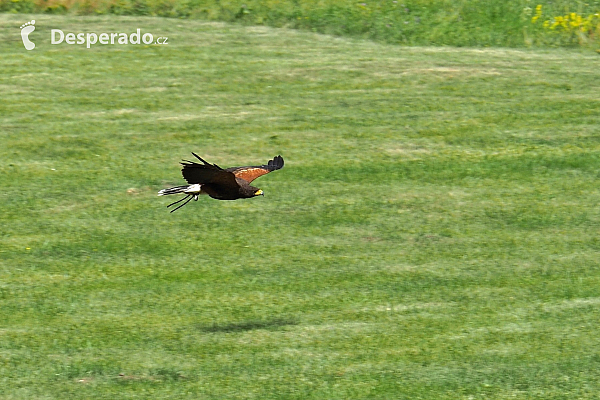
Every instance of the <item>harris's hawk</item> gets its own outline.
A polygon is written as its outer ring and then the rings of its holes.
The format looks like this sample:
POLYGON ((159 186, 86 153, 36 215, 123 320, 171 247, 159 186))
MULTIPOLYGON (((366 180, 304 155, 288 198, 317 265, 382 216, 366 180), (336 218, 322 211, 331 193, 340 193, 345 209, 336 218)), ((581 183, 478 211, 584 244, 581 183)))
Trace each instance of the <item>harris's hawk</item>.
POLYGON ((172 212, 180 208, 193 199, 197 201, 199 195, 206 194, 215 199, 222 200, 233 200, 264 195, 262 190, 250 185, 253 180, 272 171, 283 168, 284 160, 280 155, 275 157, 265 165, 236 167, 224 169, 215 164, 210 164, 196 154, 192 153, 202 164, 192 161, 182 160, 182 175, 189 184, 160 190, 157 195, 185 194, 183 198, 166 206, 170 207, 183 201, 183 203, 170 211, 172 212))

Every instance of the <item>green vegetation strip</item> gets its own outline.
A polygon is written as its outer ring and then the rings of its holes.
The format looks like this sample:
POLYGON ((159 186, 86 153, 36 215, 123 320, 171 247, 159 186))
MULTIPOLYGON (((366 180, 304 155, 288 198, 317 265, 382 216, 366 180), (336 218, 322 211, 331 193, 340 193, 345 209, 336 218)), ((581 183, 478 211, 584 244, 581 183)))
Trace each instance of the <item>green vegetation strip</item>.
POLYGON ((0 14, 0 226, 0 398, 5 399, 392 399, 594 399, 600 390, 599 294, 600 60, 593 52, 399 47, 288 30, 183 20, 131 17, 17 16, 0 14), (170 215, 165 207, 171 199, 156 197, 157 190, 181 183, 178 161, 193 152, 224 167, 264 162, 278 154, 285 156, 286 168, 256 180, 265 197, 223 203, 205 197, 170 215), (49 45, 50 28, 73 32, 135 32, 136 28, 169 38, 169 45, 49 45), (36 19, 32 51, 24 50, 18 28, 27 19, 36 19))
POLYGON ((245 25, 259 25, 294 28, 321 33, 364 38, 386 43, 418 45, 485 46, 519 47, 532 46, 582 46, 598 49, 600 34, 600 0, 581 1, 577 0, 396 0, 357 1, 341 0, 301 1, 297 0, 51 0, 0 0, 0 12, 95 15, 102 14, 168 17, 239 23, 245 25))

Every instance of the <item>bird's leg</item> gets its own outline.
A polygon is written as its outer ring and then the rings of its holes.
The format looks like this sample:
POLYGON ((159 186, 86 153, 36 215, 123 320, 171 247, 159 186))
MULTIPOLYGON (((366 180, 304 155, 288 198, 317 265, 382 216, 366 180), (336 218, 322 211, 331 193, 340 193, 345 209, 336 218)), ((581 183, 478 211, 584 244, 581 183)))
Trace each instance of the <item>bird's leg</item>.
POLYGON ((191 196, 188 196, 187 202, 186 200, 185 202, 174 209, 170 211, 171 213, 182 207, 188 203, 188 202, 192 200, 193 196, 189 195, 191 196))
POLYGON ((167 204, 167 208, 172 206, 173 205, 174 205, 188 198, 191 195, 186 195, 186 196, 168 205, 167 204))

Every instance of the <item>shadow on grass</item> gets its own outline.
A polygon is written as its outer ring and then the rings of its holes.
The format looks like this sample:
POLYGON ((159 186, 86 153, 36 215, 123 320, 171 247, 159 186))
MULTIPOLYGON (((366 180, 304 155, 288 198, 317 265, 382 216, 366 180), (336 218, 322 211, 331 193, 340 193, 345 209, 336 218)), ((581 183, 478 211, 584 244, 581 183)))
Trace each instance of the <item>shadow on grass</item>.
POLYGON ((234 323, 222 324, 213 324, 209 326, 201 326, 198 328, 202 331, 210 333, 226 333, 247 331, 259 329, 274 329, 286 326, 297 325, 300 323, 296 320, 291 318, 275 318, 277 319, 265 320, 253 320, 234 323))

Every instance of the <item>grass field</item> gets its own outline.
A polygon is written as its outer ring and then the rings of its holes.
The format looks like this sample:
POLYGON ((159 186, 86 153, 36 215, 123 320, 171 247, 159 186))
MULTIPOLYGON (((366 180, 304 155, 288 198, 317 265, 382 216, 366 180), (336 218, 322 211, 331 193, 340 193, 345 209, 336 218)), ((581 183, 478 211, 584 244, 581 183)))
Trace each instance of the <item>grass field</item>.
POLYGON ((597 53, 566 50, 465 49, 422 47, 405 48, 290 30, 142 17, 90 17, 0 14, 0 399, 594 399, 600 390, 599 288, 600 58, 597 53), (159 189, 182 183, 178 162, 192 151, 224 167, 265 162, 279 153, 286 159, 286 168, 256 180, 266 197, 227 203, 203 198, 170 215, 165 207, 172 199, 155 196, 159 189), (167 46, 49 45, 50 28, 73 32, 133 32, 137 29, 170 38, 167 46), (34 51, 24 51, 19 34, 19 25, 35 18, 34 51))
POLYGON ((600 0, 392 0, 361 1, 349 0, 325 0, 313 1, 291 0, 0 0, 0 12, 94 15, 156 16, 226 22, 249 26, 253 25, 290 28, 345 37, 364 38, 384 43, 426 46, 436 45, 493 47, 578 46, 597 50, 600 44, 600 0))

